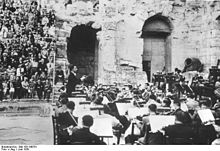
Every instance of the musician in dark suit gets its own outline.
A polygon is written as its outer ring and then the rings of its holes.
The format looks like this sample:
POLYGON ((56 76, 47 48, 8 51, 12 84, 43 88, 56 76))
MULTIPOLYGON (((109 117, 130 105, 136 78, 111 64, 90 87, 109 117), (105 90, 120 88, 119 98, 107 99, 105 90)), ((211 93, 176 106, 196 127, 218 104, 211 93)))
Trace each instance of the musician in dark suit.
POLYGON ((89 115, 85 115, 84 117, 83 115, 82 121, 82 125, 84 126, 80 127, 77 127, 73 128, 71 137, 70 141, 71 139, 71 144, 84 145, 104 145, 105 143, 99 139, 99 137, 95 134, 90 132, 90 128, 93 124, 94 120, 93 122, 93 117, 89 115))
POLYGON ((76 76, 78 70, 77 66, 71 65, 69 67, 70 72, 68 78, 68 82, 66 86, 67 91, 66 89, 66 91, 69 97, 70 95, 71 97, 71 94, 74 90, 75 92, 75 89, 76 85, 81 83, 85 78, 85 76, 84 76, 80 79, 79 80, 76 76))
MULTIPOLYGON (((207 145, 212 144, 210 143, 216 139, 216 131, 213 125, 214 124, 210 124, 202 123, 202 122, 199 115, 197 111, 195 111, 193 118, 193 125, 197 133, 196 132, 195 140, 195 144, 200 145, 207 145)), ((208 98, 203 98, 205 99, 200 100, 199 105, 201 110, 202 109, 210 109, 212 105, 212 101, 208 98)), ((214 115, 214 111, 212 111, 213 113, 214 115)))
POLYGON ((78 118, 72 115, 72 113, 75 108, 75 103, 71 101, 69 101, 66 106, 67 106, 67 111, 63 113, 60 113, 58 116, 58 122, 60 126, 59 128, 60 134, 61 145, 62 144, 69 144, 69 136, 68 129, 74 127, 78 125, 78 118))
POLYGON ((175 123, 176 124, 168 126, 164 128, 163 129, 163 130, 166 136, 168 136, 168 144, 181 144, 183 145, 188 144, 192 144, 193 142, 194 141, 189 139, 191 138, 193 139, 195 135, 195 132, 193 128, 188 121, 188 116, 187 112, 186 112, 179 110, 178 110, 175 115, 176 118, 175 123))

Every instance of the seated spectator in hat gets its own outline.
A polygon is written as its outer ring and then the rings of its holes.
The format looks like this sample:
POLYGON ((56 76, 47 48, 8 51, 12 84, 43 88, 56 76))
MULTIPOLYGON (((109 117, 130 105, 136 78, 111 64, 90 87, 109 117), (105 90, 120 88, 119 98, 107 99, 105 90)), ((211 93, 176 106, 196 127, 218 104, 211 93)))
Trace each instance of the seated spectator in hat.
POLYGON ((90 133, 90 128, 93 124, 94 121, 92 116, 88 115, 86 115, 82 117, 82 127, 76 127, 72 129, 72 134, 70 138, 71 142, 71 144, 75 144, 92 145, 103 145, 106 144, 102 141, 100 139, 97 135, 91 132, 90 133))

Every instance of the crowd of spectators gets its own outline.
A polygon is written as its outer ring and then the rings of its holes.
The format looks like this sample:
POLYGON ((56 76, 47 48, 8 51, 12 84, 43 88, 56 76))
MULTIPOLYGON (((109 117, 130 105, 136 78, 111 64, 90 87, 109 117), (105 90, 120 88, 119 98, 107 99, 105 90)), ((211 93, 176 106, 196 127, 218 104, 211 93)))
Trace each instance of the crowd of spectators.
POLYGON ((2 3, 0 7, 0 74, 1 72, 0 79, 0 91, 1 95, 0 102, 4 99, 11 99, 11 100, 24 98, 33 98, 37 96, 40 100, 44 99, 49 100, 52 89, 51 83, 52 85, 53 59, 53 54, 56 53, 56 40, 54 36, 55 30, 54 23, 55 25, 55 15, 53 10, 50 10, 45 7, 43 7, 36 2, 29 2, 15 1, 7 1, 2 3))

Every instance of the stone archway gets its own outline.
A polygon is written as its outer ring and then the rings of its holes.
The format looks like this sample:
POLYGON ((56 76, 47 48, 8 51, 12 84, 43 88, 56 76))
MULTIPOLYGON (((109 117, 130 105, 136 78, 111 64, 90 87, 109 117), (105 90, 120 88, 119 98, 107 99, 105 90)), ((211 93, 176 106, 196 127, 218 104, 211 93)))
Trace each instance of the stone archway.
POLYGON ((73 64, 77 66, 79 70, 79 76, 86 75, 90 76, 95 80, 93 81, 97 82, 98 74, 98 41, 96 35, 96 33, 101 29, 95 29, 91 27, 92 23, 84 25, 85 24, 79 25, 78 25, 72 28, 70 36, 68 39, 67 44, 67 58, 70 64, 73 64))
POLYGON ((143 52, 143 61, 142 59, 143 67, 143 71, 145 71, 148 77, 149 82, 152 78, 152 74, 157 72, 158 71, 163 71, 170 72, 171 70, 171 39, 172 25, 168 18, 160 15, 156 15, 152 17, 151 17, 145 21, 145 22, 142 29, 142 33, 141 37, 142 37, 144 41, 143 52))

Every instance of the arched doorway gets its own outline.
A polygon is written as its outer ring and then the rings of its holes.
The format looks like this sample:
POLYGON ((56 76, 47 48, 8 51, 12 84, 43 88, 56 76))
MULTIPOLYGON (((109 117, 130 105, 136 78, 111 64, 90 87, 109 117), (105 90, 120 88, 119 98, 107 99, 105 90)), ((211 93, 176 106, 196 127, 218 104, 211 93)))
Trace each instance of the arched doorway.
POLYGON ((144 41, 143 52, 143 71, 145 71, 148 77, 148 81, 151 81, 152 77, 152 74, 158 72, 156 71, 160 71, 160 72, 165 70, 166 72, 171 70, 171 46, 170 48, 171 43, 171 39, 170 37, 172 29, 171 23, 169 21, 166 17, 160 15, 156 15, 146 20, 142 29, 142 37, 144 41))
POLYGON ((72 30, 67 42, 67 57, 70 64, 74 64, 78 67, 78 71, 80 76, 85 75, 91 76, 95 81, 97 81, 98 69, 98 42, 96 37, 96 33, 100 30, 99 29, 95 29, 91 27, 91 23, 90 25, 78 25, 72 28, 72 30))

